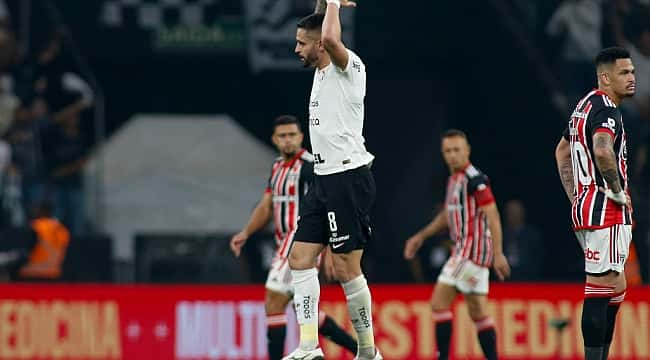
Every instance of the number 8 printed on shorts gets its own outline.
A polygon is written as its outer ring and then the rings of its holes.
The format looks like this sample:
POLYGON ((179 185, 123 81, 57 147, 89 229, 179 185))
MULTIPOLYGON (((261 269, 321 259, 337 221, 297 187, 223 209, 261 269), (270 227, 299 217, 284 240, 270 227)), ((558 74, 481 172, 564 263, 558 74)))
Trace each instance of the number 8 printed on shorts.
POLYGON ((335 216, 335 212, 331 211, 327 213, 327 215, 329 223, 329 227, 331 232, 336 232, 337 230, 337 226, 335 216))

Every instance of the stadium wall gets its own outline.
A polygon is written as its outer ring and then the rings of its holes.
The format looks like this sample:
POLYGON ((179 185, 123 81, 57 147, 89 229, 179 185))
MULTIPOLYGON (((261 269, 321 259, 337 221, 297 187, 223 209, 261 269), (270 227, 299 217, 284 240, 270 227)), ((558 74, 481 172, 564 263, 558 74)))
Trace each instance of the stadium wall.
MULTIPOLYGON (((0 359, 70 358, 101 359, 214 359, 248 360, 265 359, 265 319, 263 305, 263 288, 259 286, 155 286, 79 285, 0 285, 4 297, 0 302, 0 359)), ((580 359, 582 341, 579 327, 583 289, 580 284, 496 284, 491 291, 490 310, 497 326, 501 359, 580 359), (550 324, 566 319, 569 323, 561 334, 550 324)), ((373 311, 378 345, 387 359, 434 359, 434 333, 428 301, 432 286, 381 285, 372 287, 374 303, 373 311)), ((610 359, 650 359, 650 286, 631 289, 619 313, 616 336, 612 346, 610 359)), ((456 305, 452 348, 456 359, 480 359, 480 349, 475 339, 475 331, 462 303, 456 305)), ((336 286, 325 286, 322 292, 322 309, 342 323, 351 332, 342 290, 336 286)), ((350 355, 323 339, 322 343, 328 359, 351 359, 350 355)), ((287 348, 296 345, 297 332, 294 324, 288 328, 287 348)))

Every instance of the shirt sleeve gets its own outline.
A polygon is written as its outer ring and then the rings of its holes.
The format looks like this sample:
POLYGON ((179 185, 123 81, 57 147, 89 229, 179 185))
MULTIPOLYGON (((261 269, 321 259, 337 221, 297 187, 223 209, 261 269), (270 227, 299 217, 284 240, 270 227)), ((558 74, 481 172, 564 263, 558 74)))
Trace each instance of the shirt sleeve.
POLYGON ((342 73, 348 74, 351 76, 355 76, 355 75, 365 71, 365 66, 359 56, 350 50, 346 49, 348 56, 348 61, 346 67, 343 69, 336 67, 337 70, 342 73))
POLYGON ((480 175, 474 177, 469 180, 468 186, 468 190, 469 194, 474 196, 476 200, 479 207, 485 206, 495 202, 495 199, 492 192, 489 180, 487 176, 483 174, 478 174, 480 175))
POLYGON ((622 125, 620 113, 618 109, 611 107, 606 107, 589 117, 588 125, 588 129, 591 136, 599 132, 604 132, 615 138, 620 135, 622 129, 622 125))
POLYGON ((569 126, 567 125, 562 133, 562 136, 565 140, 570 141, 570 135, 569 126))
POLYGON ((314 179, 314 170, 313 163, 307 161, 301 166, 300 181, 300 187, 299 189, 301 198, 306 194, 314 179))
POLYGON ((265 194, 271 194, 272 192, 272 187, 273 165, 272 168, 268 178, 266 187, 264 191, 265 194))

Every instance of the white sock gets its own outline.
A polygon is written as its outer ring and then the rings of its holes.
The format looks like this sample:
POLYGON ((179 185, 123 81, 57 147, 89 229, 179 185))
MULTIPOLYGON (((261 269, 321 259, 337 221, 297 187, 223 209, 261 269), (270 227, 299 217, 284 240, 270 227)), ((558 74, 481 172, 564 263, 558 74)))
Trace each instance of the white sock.
POLYGON ((315 350, 318 346, 318 309, 320 289, 317 270, 314 267, 306 270, 291 270, 292 278, 292 283, 294 287, 294 302, 298 324, 300 325, 300 343, 299 348, 306 351, 315 350))
POLYGON ((358 340, 358 356, 361 358, 367 358, 372 359, 375 355, 375 348, 372 322, 371 301, 371 295, 364 275, 360 275, 359 277, 342 284, 343 289, 346 296, 349 313, 352 324, 357 334, 358 340))

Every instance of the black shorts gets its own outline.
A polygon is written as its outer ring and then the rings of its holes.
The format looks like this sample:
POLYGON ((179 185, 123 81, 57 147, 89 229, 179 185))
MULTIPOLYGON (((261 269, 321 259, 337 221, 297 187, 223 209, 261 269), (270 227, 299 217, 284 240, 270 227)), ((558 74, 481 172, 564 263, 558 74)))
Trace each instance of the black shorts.
POLYGON ((363 249, 371 236, 371 226, 369 213, 375 199, 375 184, 373 176, 368 166, 363 166, 358 168, 339 173, 328 175, 316 175, 313 182, 301 204, 297 229, 294 239, 301 242, 329 244, 334 253, 348 253, 354 250, 363 249))

